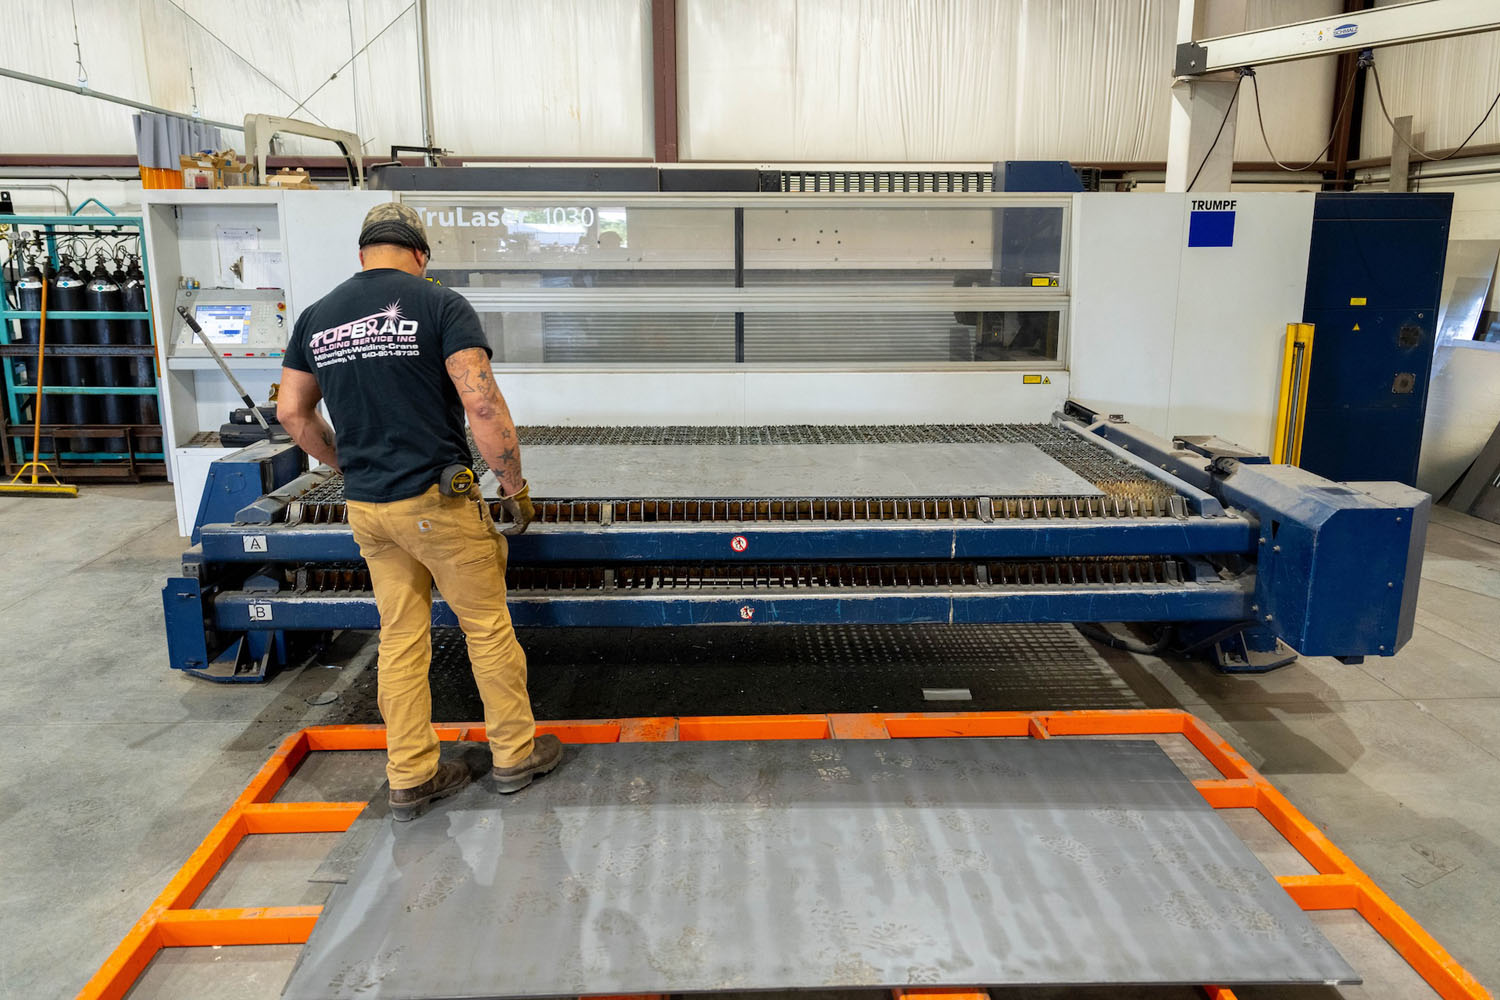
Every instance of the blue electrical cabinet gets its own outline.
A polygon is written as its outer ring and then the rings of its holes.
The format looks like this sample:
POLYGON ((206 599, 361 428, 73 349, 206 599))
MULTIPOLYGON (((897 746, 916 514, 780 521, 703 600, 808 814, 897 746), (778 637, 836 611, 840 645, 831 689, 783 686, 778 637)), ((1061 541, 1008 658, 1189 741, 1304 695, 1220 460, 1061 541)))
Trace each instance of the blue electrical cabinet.
POLYGON ((1315 327, 1300 467, 1332 481, 1393 481, 1415 485, 1435 335, 1452 200, 1449 193, 1320 194, 1316 196, 1303 319, 1315 327))

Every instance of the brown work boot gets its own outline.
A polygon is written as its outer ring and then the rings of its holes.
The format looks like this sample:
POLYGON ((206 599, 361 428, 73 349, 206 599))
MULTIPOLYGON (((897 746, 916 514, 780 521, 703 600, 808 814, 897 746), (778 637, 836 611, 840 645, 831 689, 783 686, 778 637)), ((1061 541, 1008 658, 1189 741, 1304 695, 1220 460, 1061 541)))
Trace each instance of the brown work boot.
POLYGON ((441 762, 433 778, 412 788, 390 790, 388 800, 393 819, 398 822, 406 822, 413 819, 430 803, 454 794, 468 784, 471 775, 467 765, 460 761, 441 762))
POLYGON ((562 744, 556 735, 537 735, 535 739, 532 753, 519 764, 506 768, 494 767, 491 774, 501 795, 515 793, 527 787, 535 777, 549 773, 561 762, 562 744))

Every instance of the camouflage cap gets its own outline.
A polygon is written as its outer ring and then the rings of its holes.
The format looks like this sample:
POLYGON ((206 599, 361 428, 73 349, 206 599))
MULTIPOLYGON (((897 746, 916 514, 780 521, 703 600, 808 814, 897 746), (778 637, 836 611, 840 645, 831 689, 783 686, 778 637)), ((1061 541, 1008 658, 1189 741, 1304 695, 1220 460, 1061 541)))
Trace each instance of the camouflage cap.
POLYGON ((404 203, 393 201, 374 206, 365 216, 359 237, 359 247, 377 244, 391 244, 408 247, 430 255, 430 250, 423 222, 418 212, 404 203))

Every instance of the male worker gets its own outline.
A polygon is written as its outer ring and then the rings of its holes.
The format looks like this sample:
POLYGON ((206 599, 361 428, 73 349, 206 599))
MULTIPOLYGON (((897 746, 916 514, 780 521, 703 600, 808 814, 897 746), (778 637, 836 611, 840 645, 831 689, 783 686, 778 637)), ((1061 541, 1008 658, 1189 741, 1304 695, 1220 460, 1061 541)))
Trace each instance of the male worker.
POLYGON ((508 548, 476 486, 465 495, 446 495, 438 485, 444 468, 471 463, 464 430, 465 411, 479 451, 499 478, 504 506, 519 533, 534 517, 514 423, 490 368, 490 353, 476 312, 459 294, 423 279, 430 255, 423 222, 413 208, 388 202, 368 212, 358 240, 362 269, 302 312, 286 349, 277 415, 299 446, 311 456, 343 473, 350 526, 369 569, 381 622, 377 700, 387 726, 389 801, 396 820, 411 820, 426 804, 456 792, 470 780, 464 764, 439 761, 439 743, 432 725, 429 681, 431 592, 434 582, 460 621, 483 705, 496 786, 503 793, 516 792, 558 765, 562 749, 556 736, 536 736, 527 688, 526 660, 508 617, 504 576, 508 548), (324 398, 338 436, 316 409, 324 398))

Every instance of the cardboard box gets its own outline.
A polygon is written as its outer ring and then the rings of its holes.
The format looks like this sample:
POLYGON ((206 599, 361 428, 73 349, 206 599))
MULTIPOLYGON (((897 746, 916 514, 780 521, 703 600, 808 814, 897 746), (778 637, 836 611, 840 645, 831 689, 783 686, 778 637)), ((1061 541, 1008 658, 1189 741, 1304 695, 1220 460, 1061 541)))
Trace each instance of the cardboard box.
POLYGON ((306 170, 300 168, 293 170, 283 167, 281 170, 271 174, 265 178, 265 187, 306 190, 317 190, 316 186, 311 180, 306 170))
POLYGON ((190 189, 219 189, 245 185, 251 168, 249 164, 240 160, 233 149, 220 152, 203 152, 189 156, 180 156, 180 165, 183 177, 182 187, 190 189))

